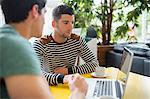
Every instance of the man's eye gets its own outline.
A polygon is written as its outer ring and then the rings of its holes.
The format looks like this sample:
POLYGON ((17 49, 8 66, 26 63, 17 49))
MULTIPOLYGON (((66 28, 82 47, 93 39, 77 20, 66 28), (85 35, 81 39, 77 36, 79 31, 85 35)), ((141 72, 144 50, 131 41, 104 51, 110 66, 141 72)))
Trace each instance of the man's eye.
POLYGON ((68 22, 64 22, 64 24, 68 24, 68 22))

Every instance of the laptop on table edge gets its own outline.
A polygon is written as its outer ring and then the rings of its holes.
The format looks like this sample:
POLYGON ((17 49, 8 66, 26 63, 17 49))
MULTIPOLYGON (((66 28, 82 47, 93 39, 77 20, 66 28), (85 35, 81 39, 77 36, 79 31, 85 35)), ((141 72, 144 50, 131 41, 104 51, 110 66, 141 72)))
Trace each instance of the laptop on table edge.
POLYGON ((117 79, 109 79, 105 78, 107 79, 90 78, 86 78, 86 80, 89 86, 88 91, 86 97, 86 99, 122 99, 122 98, 124 95, 126 87, 129 74, 129 73, 131 69, 133 58, 133 52, 131 52, 128 48, 124 47, 123 53, 121 58, 120 67, 120 71, 126 76, 123 76, 122 80, 120 80, 118 79, 120 75, 119 71, 117 74, 117 79))

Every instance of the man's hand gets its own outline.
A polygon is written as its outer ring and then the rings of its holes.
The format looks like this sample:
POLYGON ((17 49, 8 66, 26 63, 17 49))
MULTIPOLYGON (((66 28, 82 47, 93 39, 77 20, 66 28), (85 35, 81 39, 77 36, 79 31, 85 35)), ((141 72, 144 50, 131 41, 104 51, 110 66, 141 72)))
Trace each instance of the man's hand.
POLYGON ((69 81, 69 80, 73 79, 74 75, 75 74, 68 74, 70 75, 65 75, 63 79, 63 83, 68 83, 69 81))
POLYGON ((73 95, 74 97, 74 94, 82 94, 86 95, 88 89, 88 85, 83 77, 78 74, 75 74, 70 77, 72 78, 69 78, 68 85, 69 83, 69 87, 71 91, 71 92, 73 95))
POLYGON ((54 68, 54 72, 60 74, 67 75, 68 73, 68 68, 64 67, 59 67, 55 69, 54 68))

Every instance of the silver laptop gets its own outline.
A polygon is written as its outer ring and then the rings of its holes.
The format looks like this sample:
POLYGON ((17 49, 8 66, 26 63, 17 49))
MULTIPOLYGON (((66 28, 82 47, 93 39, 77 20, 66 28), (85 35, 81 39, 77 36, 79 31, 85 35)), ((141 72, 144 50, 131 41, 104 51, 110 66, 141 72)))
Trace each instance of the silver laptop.
POLYGON ((124 95, 126 87, 129 74, 131 67, 132 66, 133 54, 129 49, 125 47, 123 52, 122 57, 120 64, 121 69, 120 67, 121 72, 118 72, 117 77, 116 79, 106 79, 90 78, 86 78, 86 80, 89 86, 88 91, 86 97, 86 99, 122 99, 122 98, 124 95))

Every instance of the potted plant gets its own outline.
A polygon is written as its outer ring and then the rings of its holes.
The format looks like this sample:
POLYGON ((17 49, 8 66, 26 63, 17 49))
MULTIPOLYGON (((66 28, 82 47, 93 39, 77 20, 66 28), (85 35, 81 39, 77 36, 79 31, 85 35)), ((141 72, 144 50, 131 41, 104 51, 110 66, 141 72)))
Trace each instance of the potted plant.
POLYGON ((95 8, 96 16, 100 23, 99 29, 102 35, 102 42, 99 44, 102 46, 98 46, 98 54, 99 52, 98 58, 100 58, 99 61, 101 61, 100 64, 104 64, 105 66, 105 53, 113 48, 114 47, 110 46, 111 36, 115 39, 123 38, 128 35, 127 34, 127 33, 129 30, 129 25, 130 21, 133 25, 134 26, 138 26, 138 18, 144 9, 150 10, 150 1, 148 0, 101 0, 94 6, 96 6, 95 8), (117 23, 119 24, 117 27, 116 26, 113 32, 112 27, 115 22, 115 24, 117 23), (130 8, 127 10, 125 9, 130 8), (107 46, 104 46, 105 45, 107 46))
POLYGON ((125 37, 129 29, 129 23, 132 22, 133 26, 138 26, 138 18, 142 12, 145 9, 149 11, 150 9, 150 1, 148 0, 100 0, 96 5, 95 10, 97 19, 99 20, 101 24, 99 28, 102 35, 102 45, 109 45, 111 40, 112 32, 114 32, 114 35, 113 35, 116 39, 125 37), (112 27, 114 23, 116 23, 121 24, 117 26, 114 31, 112 31, 112 27))

